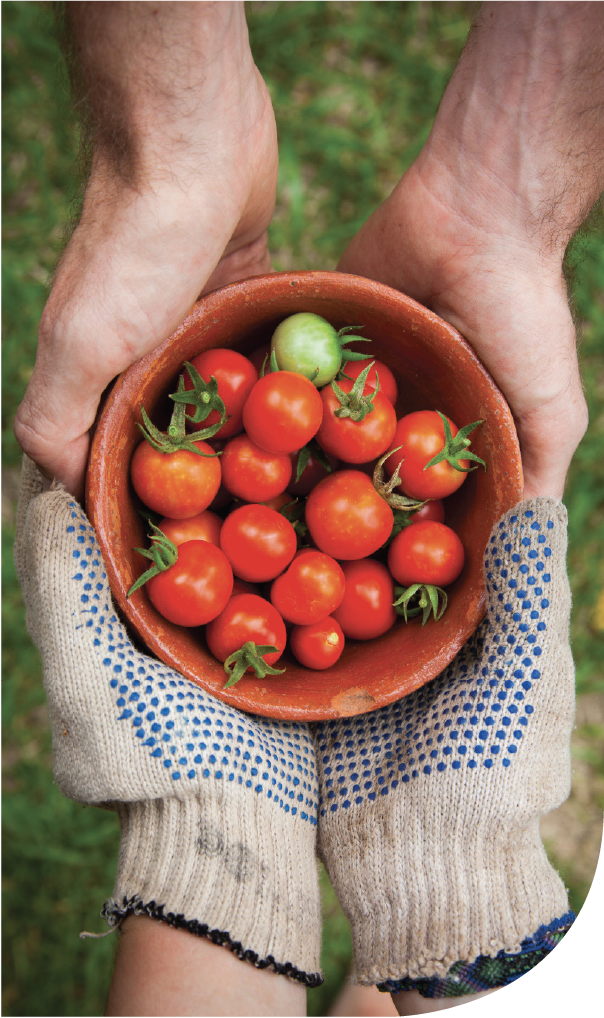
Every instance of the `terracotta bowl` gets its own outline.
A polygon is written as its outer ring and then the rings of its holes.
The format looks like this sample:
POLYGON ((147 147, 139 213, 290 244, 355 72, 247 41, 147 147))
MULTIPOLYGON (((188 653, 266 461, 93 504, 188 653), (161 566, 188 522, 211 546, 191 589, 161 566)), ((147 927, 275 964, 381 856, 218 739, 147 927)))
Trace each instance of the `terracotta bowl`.
POLYGON ((516 430, 506 401, 468 344, 454 328, 402 293, 364 278, 332 272, 295 272, 258 277, 220 289, 201 299, 175 333, 154 351, 119 376, 105 402, 92 443, 87 479, 86 508, 98 535, 114 597, 125 618, 155 655, 209 692, 239 709, 265 716, 308 721, 361 714, 401 698, 439 674, 474 631, 485 613, 485 593, 482 572, 483 554, 493 523, 522 498, 522 476, 516 430), (472 471, 458 492, 447 500, 447 523, 455 529, 465 546, 466 562, 462 575, 448 590, 449 606, 441 621, 398 623, 380 639, 366 642, 349 641, 336 667, 320 672, 304 669, 285 651, 286 674, 271 680, 246 677, 225 692, 225 672, 207 649, 202 631, 177 627, 161 617, 151 605, 143 587, 129 599, 125 595, 146 565, 134 548, 147 545, 146 532, 129 479, 129 462, 139 439, 140 404, 160 427, 184 361, 211 347, 233 347, 245 353, 268 341, 276 325, 285 317, 300 310, 320 314, 337 327, 362 323, 365 336, 372 338, 371 353, 392 368, 399 385, 398 416, 416 409, 439 409, 461 426, 481 418, 486 422, 472 434, 472 447, 488 464, 488 471, 472 471))

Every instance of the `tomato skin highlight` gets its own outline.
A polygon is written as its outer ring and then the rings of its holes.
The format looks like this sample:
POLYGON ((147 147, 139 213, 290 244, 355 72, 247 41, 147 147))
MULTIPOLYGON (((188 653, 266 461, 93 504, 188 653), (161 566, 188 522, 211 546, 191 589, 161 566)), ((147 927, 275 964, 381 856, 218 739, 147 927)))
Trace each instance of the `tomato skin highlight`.
POLYGON ((144 439, 136 448, 132 457, 130 471, 132 484, 136 493, 149 508, 165 517, 173 519, 186 519, 194 516, 206 509, 215 498, 221 483, 221 468, 220 459, 206 442, 199 440, 194 443, 206 455, 201 456, 183 449, 172 453, 160 453, 144 439))
POLYGON ((231 567, 224 553, 214 545, 200 540, 192 540, 180 545, 178 549, 178 560, 173 566, 148 580, 145 587, 150 600, 158 612, 175 624, 190 627, 202 626, 216 618, 223 610, 231 597, 233 578, 231 567))
POLYGON ((376 491, 370 478, 359 470, 340 470, 321 481, 311 492, 307 499, 305 516, 312 538, 319 549, 337 560, 361 559, 371 555, 383 545, 390 535, 393 524, 393 511, 376 491))
POLYGON ((323 406, 320 395, 312 383, 302 375, 287 371, 277 371, 260 378, 251 391, 243 411, 243 423, 248 436, 256 445, 270 453, 288 454, 306 445, 319 429, 323 413, 323 406))
POLYGON ((220 548, 220 533, 223 522, 219 516, 210 510, 205 510, 191 518, 176 520, 165 517, 159 522, 159 528, 177 547, 190 540, 203 540, 220 548))
POLYGON ((366 382, 365 389, 376 389, 376 370, 379 378, 379 390, 394 407, 398 397, 398 387, 392 371, 382 361, 369 357, 365 360, 345 362, 342 366, 343 373, 354 381, 363 370, 367 367, 371 360, 376 361, 370 370, 366 382))
MULTIPOLYGON (((191 359, 191 363, 207 384, 214 375, 218 384, 218 394, 223 401, 228 419, 217 434, 223 439, 234 436, 243 430, 242 416, 244 405, 253 386, 258 379, 258 372, 250 360, 236 351, 228 348, 215 348, 204 352, 191 359)), ((216 410, 212 410, 203 422, 195 423, 187 422, 193 431, 201 430, 218 422, 220 417, 216 410)), ((184 370, 185 391, 193 387, 187 371, 184 370)), ((186 413, 192 416, 195 409, 193 405, 187 405, 186 413)))
POLYGON ((257 446, 246 434, 235 437, 228 442, 221 457, 222 478, 224 487, 233 495, 248 502, 258 503, 278 496, 286 489, 291 477, 291 461, 288 455, 269 453, 257 446))
POLYGON ((251 504, 238 508, 229 515, 223 525, 220 538, 220 546, 230 562, 234 574, 241 579, 251 582, 259 583, 274 579, 290 564, 296 552, 297 546, 297 538, 293 526, 285 517, 275 510, 261 504, 251 504))
POLYGON ((340 625, 345 636, 358 640, 368 640, 381 636, 393 626, 397 619, 397 614, 393 606, 394 599, 394 584, 391 575, 384 565, 372 559, 364 559, 359 561, 345 562, 343 568, 346 584, 346 592, 338 609, 332 615, 340 625))
MULTIPOLYGON (((401 448, 386 460, 384 465, 391 477, 399 463, 400 488, 411 497, 419 499, 433 498, 438 499, 443 498, 457 490, 465 481, 467 473, 455 469, 445 460, 425 470, 426 464, 441 451, 445 443, 444 425, 437 412, 424 410, 414 412, 403 417, 398 422, 389 449, 401 448)), ((448 417, 452 436, 456 435, 459 429, 448 417)), ((472 466, 471 461, 461 459, 460 464, 465 468, 472 466)))
POLYGON ((404 529, 394 539, 388 552, 388 565, 391 573, 400 584, 408 586, 414 583, 431 584, 443 587, 453 582, 460 574, 463 568, 465 556, 463 546, 459 538, 452 529, 443 524, 433 521, 421 521, 404 529))
POLYGON ((298 554, 285 573, 277 577, 271 587, 271 602, 286 621, 305 626, 323 620, 337 608, 343 599, 345 591, 345 580, 342 568, 333 558, 319 551, 305 548, 303 556, 298 554))
POLYGON ((333 617, 329 616, 327 618, 309 625, 295 627, 290 636, 290 644, 292 651, 300 664, 307 668, 315 670, 323 670, 332 666, 339 660, 345 645, 345 639, 340 626, 333 617))
MULTIPOLYGON (((366 463, 379 457, 388 449, 396 428, 396 414, 390 401, 380 392, 376 392, 372 411, 368 413, 362 421, 356 422, 348 418, 337 417, 335 412, 341 408, 341 403, 331 387, 327 385, 321 392, 321 398, 324 406, 322 423, 315 437, 325 452, 338 458, 345 463, 356 464, 366 463)), ((344 379, 337 383, 343 392, 349 393, 353 386, 352 382, 344 379)), ((367 394, 368 389, 366 385, 363 394, 367 394)))
MULTIPOLYGON (((263 658, 268 665, 274 665, 279 659, 286 645, 286 631, 284 622, 278 612, 268 601, 254 594, 239 594, 231 598, 223 611, 206 628, 206 637, 209 649, 218 660, 223 662, 233 653, 241 648, 246 642, 251 641, 258 645, 276 646, 277 651, 268 653, 263 658)), ((254 671, 251 667, 246 672, 254 671)))

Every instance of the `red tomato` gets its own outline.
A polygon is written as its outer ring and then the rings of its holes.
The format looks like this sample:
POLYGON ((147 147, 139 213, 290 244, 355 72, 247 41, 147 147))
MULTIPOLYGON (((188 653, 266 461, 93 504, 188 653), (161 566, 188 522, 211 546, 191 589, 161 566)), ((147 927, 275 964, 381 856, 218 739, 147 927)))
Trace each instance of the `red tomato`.
MULTIPOLYGON (((229 418, 218 433, 222 439, 233 436, 243 430, 242 417, 243 407, 251 390, 258 378, 258 372, 249 359, 236 351, 226 348, 218 348, 204 351, 190 361, 207 384, 214 375, 218 384, 218 394, 224 402, 226 413, 229 418)), ((217 410, 212 410, 203 422, 189 424, 192 430, 200 430, 217 423, 220 418, 217 410)), ((184 373, 186 390, 193 388, 186 369, 184 373)), ((187 405, 186 414, 193 415, 195 409, 193 405, 187 405)))
MULTIPOLYGON (((209 649, 218 660, 223 662, 233 653, 241 648, 246 642, 251 641, 258 645, 276 646, 278 651, 264 654, 265 663, 273 666, 283 653, 286 642, 286 630, 283 620, 275 608, 265 599, 253 594, 242 594, 231 598, 226 607, 206 628, 206 637, 209 649)), ((254 669, 248 668, 248 673, 254 669)))
POLYGON ((248 436, 261 448, 271 453, 288 454, 304 446, 317 432, 321 423, 323 406, 320 395, 314 385, 305 376, 289 371, 277 371, 260 378, 251 391, 243 411, 243 423, 248 436))
MULTIPOLYGON (((379 377, 379 389, 394 407, 398 396, 398 387, 392 371, 381 360, 376 360, 369 372, 365 389, 376 389, 376 370, 379 377)), ((354 381, 367 366, 373 358, 368 357, 367 360, 343 362, 341 370, 343 374, 354 381)))
MULTIPOLYGON (((288 490, 296 497, 306 497, 319 481, 323 480, 329 473, 317 458, 311 453, 304 469, 300 477, 299 481, 295 482, 299 452, 291 452, 292 470, 292 480, 288 486, 288 490)), ((337 470, 339 466, 339 462, 334 456, 328 456, 327 458, 333 472, 337 470)))
POLYGON ((319 551, 305 549, 303 555, 298 555, 285 572, 276 579, 272 585, 270 597, 273 604, 284 619, 297 625, 308 625, 326 618, 341 603, 345 590, 344 574, 339 564, 331 557, 319 551))
POLYGON ((175 520, 166 517, 160 521, 159 528, 177 547, 190 540, 204 540, 220 548, 220 533, 223 521, 219 516, 209 510, 205 510, 192 518, 175 520))
POLYGON ((343 567, 346 583, 345 594, 339 608, 332 614, 346 636, 358 640, 368 640, 378 637, 391 628, 398 616, 393 606, 394 599, 394 586, 392 578, 385 566, 371 558, 358 561, 344 562, 343 567))
POLYGON ((410 523, 414 524, 423 521, 430 520, 435 522, 444 523, 445 515, 443 500, 438 499, 434 499, 427 502, 419 509, 409 514, 410 523))
POLYGON ((208 507, 218 492, 221 481, 221 467, 220 460, 209 445, 201 440, 194 443, 206 455, 200 456, 186 450, 179 450, 173 453, 162 453, 154 449, 145 439, 136 448, 131 461, 131 479, 135 492, 150 509, 172 519, 186 519, 198 514, 208 507))
POLYGON ((233 584, 233 576, 230 564, 222 551, 214 545, 200 540, 192 540, 179 545, 177 563, 148 580, 145 588, 152 605, 169 621, 184 626, 202 626, 214 619, 223 611, 231 595, 233 584))
POLYGON ((297 547, 297 538, 292 524, 275 510, 260 504, 251 504, 239 507, 226 518, 221 531, 220 544, 230 563, 235 574, 241 579, 253 582, 263 582, 274 579, 287 567, 294 557, 297 547))
POLYGON ((294 496, 289 491, 285 491, 271 499, 264 500, 262 504, 263 504, 272 509, 278 511, 288 504, 295 501, 294 496))
MULTIPOLYGON (((437 412, 424 410, 412 413, 405 416, 398 421, 390 449, 402 447, 385 461, 385 467, 391 476, 400 462, 400 486, 405 493, 414 498, 420 499, 445 497, 458 489, 467 477, 467 473, 456 470, 445 460, 425 470, 426 464, 444 447, 445 441, 444 425, 437 412)), ((459 430, 453 422, 449 421, 453 438, 459 430)), ((466 469, 472 465, 469 460, 461 460, 460 465, 466 469)))
POLYGON ((362 559, 378 550, 389 537, 393 526, 392 510, 376 491, 369 477, 357 470, 341 470, 327 477, 312 490, 307 500, 305 518, 312 537, 319 549, 339 560, 362 559))
POLYGON ((297 659, 304 667, 317 670, 322 670, 330 667, 338 661, 344 648, 345 640, 340 626, 332 616, 310 625, 296 626, 290 635, 290 646, 297 659))
POLYGON ((272 454, 261 449, 246 435, 240 435, 228 442, 221 457, 222 476, 224 487, 234 495, 248 502, 262 502, 266 499, 270 499, 280 494, 286 489, 291 476, 291 461, 287 454, 272 454))
POLYGON ((419 522, 404 529, 394 539, 388 552, 388 566, 395 579, 401 584, 407 587, 414 583, 432 584, 442 587, 452 583, 461 573, 464 563, 464 550, 461 541, 452 529, 441 523, 430 521, 419 522))
POLYGON ((256 585, 242 580, 234 576, 232 595, 230 596, 235 596, 241 594, 253 594, 259 596, 259 592, 256 585))
MULTIPOLYGON (((341 404, 330 384, 322 389, 320 394, 324 406, 322 423, 315 437, 325 452, 337 457, 347 463, 361 464, 376 459, 388 449, 396 428, 396 415, 392 404, 381 392, 377 392, 373 404, 373 410, 368 413, 362 421, 356 422, 347 417, 343 418, 336 416, 336 411, 341 409, 341 404)), ((343 392, 349 393, 354 384, 344 379, 337 383, 343 392)), ((371 391, 366 385, 364 392, 371 391)))

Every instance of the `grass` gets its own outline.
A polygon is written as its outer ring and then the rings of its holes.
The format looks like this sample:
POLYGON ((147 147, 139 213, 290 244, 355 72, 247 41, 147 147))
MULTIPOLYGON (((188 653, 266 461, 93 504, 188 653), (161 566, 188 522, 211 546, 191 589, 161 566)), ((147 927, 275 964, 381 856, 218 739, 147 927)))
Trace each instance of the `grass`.
MULTIPOLYGON (((419 152, 469 27, 470 5, 459 3, 311 3, 262 2, 248 5, 252 49, 273 97, 279 127, 281 160, 278 205, 269 238, 276 268, 333 268, 344 245, 419 152)), ((3 536, 4 906, 4 1015, 99 1015, 102 1011, 116 945, 115 937, 90 942, 77 939, 81 929, 104 929, 97 913, 113 882, 118 828, 113 814, 77 806, 62 797, 52 782, 50 742, 39 659, 29 640, 11 555, 12 525, 10 490, 3 536)), ((76 121, 71 110, 64 68, 49 8, 41 3, 16 2, 3 5, 4 93, 3 161, 4 241, 3 282, 4 350, 3 452, 5 469, 15 471, 20 457, 12 435, 11 422, 34 364, 37 323, 46 297, 46 282, 61 249, 64 229, 78 194, 76 121)), ((590 429, 573 463, 566 500, 570 516, 570 569, 574 600, 572 631, 579 692, 586 697, 604 693, 604 584, 600 553, 604 528, 604 477, 601 467, 604 437, 604 232, 598 220, 573 246, 575 303, 583 329, 581 361, 591 416, 590 429)), ((325 918, 324 987, 309 993, 309 1014, 324 1016, 350 962, 350 932, 325 874, 322 878, 325 918)), ((557 857, 555 838, 549 848, 569 887, 575 909, 583 902, 590 881, 567 858, 557 857)), ((584 732, 577 744, 581 774, 602 775, 602 751, 597 739, 584 732)))

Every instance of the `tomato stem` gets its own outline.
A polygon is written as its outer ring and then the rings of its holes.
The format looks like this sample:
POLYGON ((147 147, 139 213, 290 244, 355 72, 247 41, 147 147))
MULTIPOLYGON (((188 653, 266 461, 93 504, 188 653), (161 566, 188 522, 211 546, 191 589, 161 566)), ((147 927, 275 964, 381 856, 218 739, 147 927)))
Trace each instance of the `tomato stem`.
POLYGON ((184 387, 184 376, 180 375, 178 391, 170 397, 175 401, 175 405, 167 432, 161 432, 151 421, 143 406, 140 407, 143 424, 137 423, 144 437, 155 450, 164 454, 169 454, 181 450, 187 451, 205 457, 215 457, 221 453, 205 453, 196 446, 195 441, 203 441, 214 436, 226 421, 226 416, 223 401, 219 400, 222 405, 221 418, 216 424, 190 435, 186 435, 186 419, 195 420, 186 416, 186 404, 191 401, 191 390, 187 391, 184 387))
POLYGON ((397 586, 394 591, 396 599, 393 605, 398 614, 402 615, 406 622, 411 618, 415 617, 422 613, 422 625, 423 627, 432 613, 436 622, 440 619, 446 609, 448 600, 447 595, 443 589, 432 584, 425 584, 415 583, 406 588, 397 586))
POLYGON ((151 528, 155 533, 148 535, 152 543, 151 549, 134 548, 138 553, 155 563, 141 575, 127 593, 127 598, 153 577, 168 569, 176 563, 178 558, 178 552, 177 547, 156 525, 149 521, 151 528))
POLYGON ((339 418, 349 418, 356 423, 363 421, 367 414, 373 411, 374 398, 379 390, 379 378, 376 372, 376 387, 364 396, 363 392, 369 371, 376 361, 369 361, 368 365, 358 376, 349 392, 345 393, 337 384, 335 380, 331 382, 332 389, 341 404, 339 409, 335 410, 335 416, 339 418))
POLYGON ((443 422, 445 435, 445 443, 441 451, 424 466, 424 470, 445 460, 456 470, 460 472, 469 472, 478 468, 474 466, 466 468, 461 466, 460 460, 472 460, 483 466, 486 472, 487 466, 484 460, 468 449, 470 442, 468 436, 476 427, 485 421, 479 420, 470 424, 459 430, 453 439, 449 422, 446 416, 439 411, 436 411, 443 422))
POLYGON ((376 490, 392 509, 398 509, 408 513, 420 508, 430 500, 420 501, 405 495, 394 494, 394 490, 400 483, 400 462, 390 480, 386 482, 384 476, 384 462, 403 447, 399 446, 386 452, 377 462, 373 474, 373 483, 376 490))
POLYGON ((206 419, 212 410, 216 410, 220 416, 220 427, 227 421, 224 402, 218 394, 218 384, 215 376, 210 376, 210 380, 207 384, 193 365, 187 361, 184 366, 186 369, 193 387, 188 390, 184 388, 184 375, 181 387, 180 380, 177 393, 171 394, 170 398, 178 405, 192 405, 194 409, 194 415, 185 414, 186 419, 193 423, 201 423, 206 419))
POLYGON ((264 661, 263 655, 277 652, 278 648, 271 645, 257 645, 252 641, 248 641, 243 646, 228 657, 224 662, 224 669, 228 677, 223 689, 233 686, 241 679, 249 667, 252 667, 258 678, 264 678, 268 675, 276 675, 283 674, 285 669, 278 670, 273 668, 264 661))

